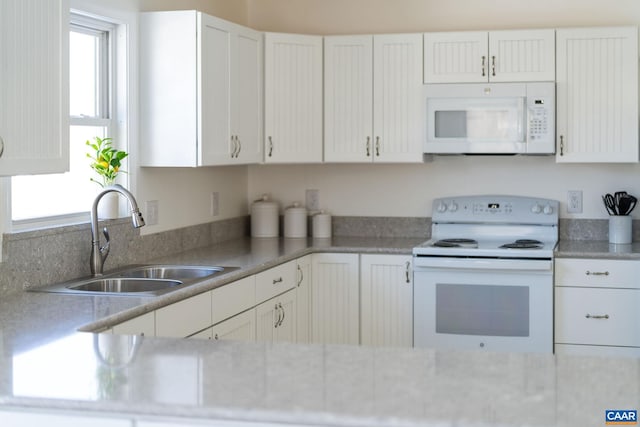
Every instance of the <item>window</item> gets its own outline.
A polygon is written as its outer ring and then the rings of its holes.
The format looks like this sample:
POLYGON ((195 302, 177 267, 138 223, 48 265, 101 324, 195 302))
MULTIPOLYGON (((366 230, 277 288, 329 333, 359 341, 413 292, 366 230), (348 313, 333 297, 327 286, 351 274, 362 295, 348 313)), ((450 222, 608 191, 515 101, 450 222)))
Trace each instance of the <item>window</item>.
MULTIPOLYGON (((13 177, 11 181, 11 214, 14 225, 30 225, 44 219, 48 222, 63 223, 75 222, 86 219, 95 195, 100 188, 89 179, 95 174, 89 167, 89 161, 86 155, 88 149, 85 142, 96 137, 113 137, 116 132, 114 112, 115 80, 115 36, 118 28, 111 23, 72 13, 70 32, 70 143, 70 172, 58 174, 13 177)), ((121 148, 124 141, 115 141, 114 146, 121 148)))

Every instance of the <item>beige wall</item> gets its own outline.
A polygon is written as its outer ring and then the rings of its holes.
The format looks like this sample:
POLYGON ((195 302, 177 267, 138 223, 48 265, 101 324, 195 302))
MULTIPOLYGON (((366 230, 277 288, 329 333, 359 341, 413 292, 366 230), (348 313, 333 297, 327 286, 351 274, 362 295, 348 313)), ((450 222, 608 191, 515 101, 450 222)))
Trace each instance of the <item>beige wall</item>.
POLYGON ((248 4, 247 0, 138 0, 141 11, 181 10, 197 10, 234 22, 244 25, 248 25, 248 4))
POLYGON ((249 0, 249 23, 252 27, 266 31, 291 32, 318 34, 351 34, 385 32, 409 32, 453 30, 500 29, 566 26, 623 25, 640 23, 640 1, 636 0, 249 0))

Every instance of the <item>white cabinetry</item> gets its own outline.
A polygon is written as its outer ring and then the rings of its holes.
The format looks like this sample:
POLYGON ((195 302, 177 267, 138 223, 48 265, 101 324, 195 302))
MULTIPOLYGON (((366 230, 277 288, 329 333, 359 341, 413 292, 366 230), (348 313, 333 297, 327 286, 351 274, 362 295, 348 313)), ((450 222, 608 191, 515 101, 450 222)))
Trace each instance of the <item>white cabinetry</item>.
POLYGON ((362 254, 360 263, 361 275, 361 343, 365 345, 404 347, 411 347, 413 343, 413 294, 412 257, 408 255, 374 255, 362 254))
POLYGON ((251 309, 215 325, 207 331, 211 334, 211 338, 217 340, 222 339, 226 340, 255 341, 256 337, 256 325, 255 310, 251 309))
POLYGON ((69 169, 69 4, 68 0, 1 0, 0 5, 0 176, 65 172, 69 169))
POLYGON ((26 411, 20 411, 0 410, 0 425, 10 427, 30 427, 37 426, 58 427, 84 427, 88 426, 97 427, 132 427, 133 422, 129 419, 113 417, 97 416, 95 413, 87 412, 83 414, 74 414, 70 413, 66 414, 52 413, 48 413, 44 411, 41 413, 30 413, 26 411))
POLYGON ((540 30, 518 30, 483 32, 454 32, 424 33, 424 83, 501 82, 542 81, 553 81, 555 77, 555 34, 553 29, 544 29, 540 30))
POLYGON ((325 119, 324 136, 325 162, 421 162, 424 131, 424 120, 422 72, 422 36, 418 34, 402 34, 398 35, 355 36, 340 36, 324 37, 324 68, 324 115, 325 119))
POLYGON ((296 319, 296 331, 298 343, 309 343, 311 335, 311 288, 312 284, 311 279, 311 263, 312 255, 307 255, 296 260, 296 304, 297 308, 296 319))
POLYGON ((555 353, 570 353, 604 355, 614 355, 621 354, 640 355, 640 313, 637 309, 640 305, 640 284, 636 281, 640 274, 640 260, 572 259, 558 258, 555 262, 555 353))
POLYGON ((187 337, 212 325, 212 300, 211 291, 210 291, 186 299, 159 309, 155 311, 156 319, 156 336, 161 337, 176 337, 180 338, 187 337))
POLYGON ((262 37, 260 33, 196 11, 165 11, 141 13, 141 75, 146 76, 141 81, 141 144, 145 155, 141 160, 143 166, 171 166, 188 167, 257 162, 261 161, 261 49, 262 37))
POLYGON ((141 335, 149 337, 155 336, 155 312, 150 312, 114 326, 111 331, 113 334, 132 335, 141 335))
POLYGON ((261 304, 256 307, 256 339, 260 341, 275 342, 279 341, 296 342, 296 316, 297 312, 296 301, 296 290, 293 289, 287 292, 261 304))
POLYGON ((619 27, 615 28, 582 28, 557 30, 557 122, 556 127, 557 135, 556 161, 561 162, 637 162, 639 157, 638 142, 638 34, 637 27, 619 27))
POLYGON ((270 33, 265 33, 265 163, 322 163, 322 86, 323 82, 322 55, 322 37, 316 36, 270 33))
POLYGON ((359 344, 359 254, 320 253, 312 255, 312 306, 311 310, 312 342, 319 343, 346 344, 359 344))

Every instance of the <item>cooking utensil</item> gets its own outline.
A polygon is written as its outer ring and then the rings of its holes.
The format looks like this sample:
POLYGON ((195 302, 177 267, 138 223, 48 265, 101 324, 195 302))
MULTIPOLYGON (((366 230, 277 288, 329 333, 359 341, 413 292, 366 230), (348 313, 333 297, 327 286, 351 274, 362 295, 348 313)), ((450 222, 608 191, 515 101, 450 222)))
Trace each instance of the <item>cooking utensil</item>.
POLYGON ((610 216, 625 216, 630 215, 637 203, 637 198, 624 191, 618 191, 612 195, 608 193, 602 196, 603 202, 610 216))
POLYGON ((611 216, 618 215, 617 211, 616 210, 616 206, 614 196, 611 196, 613 195, 607 193, 607 194, 602 196, 603 201, 606 209, 611 216))

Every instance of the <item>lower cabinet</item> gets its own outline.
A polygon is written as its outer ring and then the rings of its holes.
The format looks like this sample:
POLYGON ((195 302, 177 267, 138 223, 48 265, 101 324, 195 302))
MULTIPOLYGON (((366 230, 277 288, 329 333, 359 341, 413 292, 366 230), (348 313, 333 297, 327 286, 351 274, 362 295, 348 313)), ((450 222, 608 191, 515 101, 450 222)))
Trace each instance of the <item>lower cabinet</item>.
POLYGON ((141 335, 149 337, 155 337, 155 312, 150 312, 114 326, 111 330, 112 334, 131 335, 141 335))
POLYGON ((413 347, 413 290, 412 255, 400 255, 362 254, 360 263, 361 279, 361 344, 365 345, 393 347, 413 347))
POLYGON ((297 342, 296 327, 297 308, 296 299, 296 288, 263 303, 256 307, 255 311, 256 315, 256 338, 259 341, 276 342, 282 341, 291 342, 297 342))
POLYGON ((640 275, 640 260, 572 259, 558 258, 555 262, 555 352, 600 356, 631 355, 636 356, 640 355, 640 284, 637 279, 640 275))
POLYGON ((211 339, 218 340, 254 341, 256 337, 256 323, 255 310, 251 309, 215 325, 208 329, 211 339))
POLYGON ((315 343, 336 344, 359 344, 360 321, 359 270, 359 254, 318 253, 312 255, 311 336, 311 341, 315 343))

